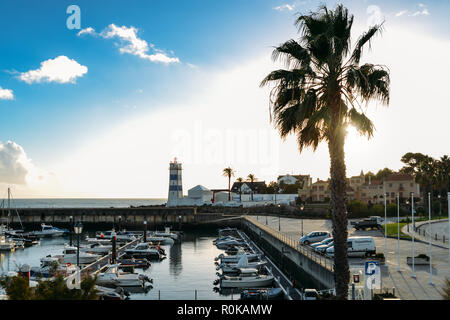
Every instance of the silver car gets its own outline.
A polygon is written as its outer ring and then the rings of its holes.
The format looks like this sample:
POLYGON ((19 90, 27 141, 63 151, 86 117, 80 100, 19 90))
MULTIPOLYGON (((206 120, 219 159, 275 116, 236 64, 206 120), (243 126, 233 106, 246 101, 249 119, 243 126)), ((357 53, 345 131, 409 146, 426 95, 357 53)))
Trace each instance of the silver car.
POLYGON ((330 233, 326 231, 313 231, 299 239, 300 244, 304 244, 307 245, 313 243, 319 242, 325 239, 330 237, 330 233))

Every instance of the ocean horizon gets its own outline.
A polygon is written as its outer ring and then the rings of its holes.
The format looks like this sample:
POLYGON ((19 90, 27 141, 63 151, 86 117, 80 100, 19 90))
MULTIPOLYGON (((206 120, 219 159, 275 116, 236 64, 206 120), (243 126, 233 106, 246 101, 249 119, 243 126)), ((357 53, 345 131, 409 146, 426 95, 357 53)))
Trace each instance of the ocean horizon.
MULTIPOLYGON (((131 206, 147 206, 162 205, 166 203, 168 199, 160 198, 20 198, 11 200, 11 208, 112 208, 110 207, 119 208, 127 208, 131 206)), ((7 201, 5 201, 5 209, 7 205, 7 201)))

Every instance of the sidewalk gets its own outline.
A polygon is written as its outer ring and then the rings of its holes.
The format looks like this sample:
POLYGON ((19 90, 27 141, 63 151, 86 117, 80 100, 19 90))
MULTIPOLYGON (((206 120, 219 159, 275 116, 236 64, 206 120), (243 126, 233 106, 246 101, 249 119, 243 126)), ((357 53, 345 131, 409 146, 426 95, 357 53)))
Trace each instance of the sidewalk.
MULTIPOLYGON (((448 230, 448 219, 443 219, 441 220, 432 220, 431 223, 432 245, 437 246, 443 248, 449 248, 448 230), (437 240, 435 239, 437 234, 437 240)), ((429 243, 429 230, 428 221, 415 222, 416 228, 415 239, 420 240, 424 242, 429 243)), ((405 234, 412 236, 412 224, 403 227, 401 231, 405 234), (408 226, 410 227, 408 232, 408 226)))

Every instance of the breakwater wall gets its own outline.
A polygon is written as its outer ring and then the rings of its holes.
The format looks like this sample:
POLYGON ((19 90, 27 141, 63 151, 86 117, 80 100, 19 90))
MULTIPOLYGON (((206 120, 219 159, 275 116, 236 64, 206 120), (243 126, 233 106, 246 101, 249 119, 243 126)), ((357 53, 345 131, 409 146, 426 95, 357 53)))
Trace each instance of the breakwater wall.
POLYGON ((332 260, 316 254, 310 249, 298 244, 297 240, 288 237, 264 225, 244 217, 241 223, 241 227, 252 239, 256 243, 262 248, 285 274, 290 276, 292 279, 296 279, 300 286, 304 288, 315 288, 320 290, 334 288, 334 279, 333 264, 332 260))
POLYGON ((143 222, 147 221, 148 230, 152 230, 166 226, 170 226, 174 229, 188 228, 205 226, 214 227, 219 227, 239 224, 238 220, 232 220, 228 221, 227 217, 222 213, 217 212, 211 213, 198 213, 196 207, 179 207, 175 208, 157 207, 133 207, 129 208, 39 208, 35 209, 31 208, 18 208, 11 212, 8 218, 9 223, 14 226, 22 224, 27 228, 36 228, 42 223, 69 228, 72 216, 73 222, 80 221, 88 228, 97 228, 118 226, 132 230, 143 228, 143 222))

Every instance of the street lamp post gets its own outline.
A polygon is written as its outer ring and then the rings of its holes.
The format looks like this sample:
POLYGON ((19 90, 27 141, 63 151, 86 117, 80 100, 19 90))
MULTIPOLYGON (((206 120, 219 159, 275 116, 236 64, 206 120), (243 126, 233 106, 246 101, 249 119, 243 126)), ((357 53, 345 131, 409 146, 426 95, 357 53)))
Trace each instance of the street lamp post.
POLYGON ((181 222, 182 218, 180 214, 178 217, 179 225, 179 231, 181 231, 181 222))
MULTIPOLYGON (((406 217, 407 221, 406 224, 407 222, 407 231, 409 234, 409 216, 406 217)), ((408 207, 409 207, 409 200, 406 200, 405 202, 408 207)))
POLYGON ((144 227, 144 236, 143 234, 144 243, 148 242, 147 241, 147 221, 145 220, 143 221, 144 227))
POLYGON ((72 240, 73 226, 74 228, 73 223, 73 216, 70 216, 70 220, 69 235, 69 245, 72 246, 72 240))
POLYGON ((304 221, 303 217, 304 219, 303 214, 304 207, 302 204, 300 208, 302 214, 301 223, 301 235, 303 238, 303 219, 304 221))
POLYGON ((118 216, 119 223, 118 228, 119 231, 121 231, 121 221, 122 217, 120 216, 118 216))
POLYGON ((400 197, 398 193, 397 196, 397 219, 398 235, 397 244, 398 266, 398 272, 400 272, 400 197))
POLYGON ((414 194, 412 191, 411 196, 411 203, 412 221, 412 277, 415 278, 416 278, 415 271, 415 241, 414 243, 415 237, 415 231, 414 212, 414 194))
POLYGON ((439 219, 441 218, 442 212, 442 207, 441 196, 439 193, 438 197, 439 205, 439 219))
POLYGON ((428 226, 429 236, 429 260, 430 276, 430 280, 429 284, 432 285, 433 285, 432 278, 432 263, 431 244, 431 195, 432 194, 428 193, 428 201, 429 207, 428 205, 429 217, 429 222, 428 226))
POLYGON ((112 252, 111 263, 114 264, 115 264, 117 259, 116 260, 117 255, 116 250, 116 232, 114 230, 111 232, 112 248, 112 252))
MULTIPOLYGON (((281 219, 280 212, 278 212, 279 216, 279 231, 281 231, 281 219)), ((278 210, 280 210, 280 205, 278 205, 278 210)))
POLYGON ((83 227, 80 221, 79 221, 75 224, 74 229, 74 231, 77 236, 77 265, 79 269, 80 263, 79 265, 79 260, 80 242, 80 235, 82 232, 83 227))

